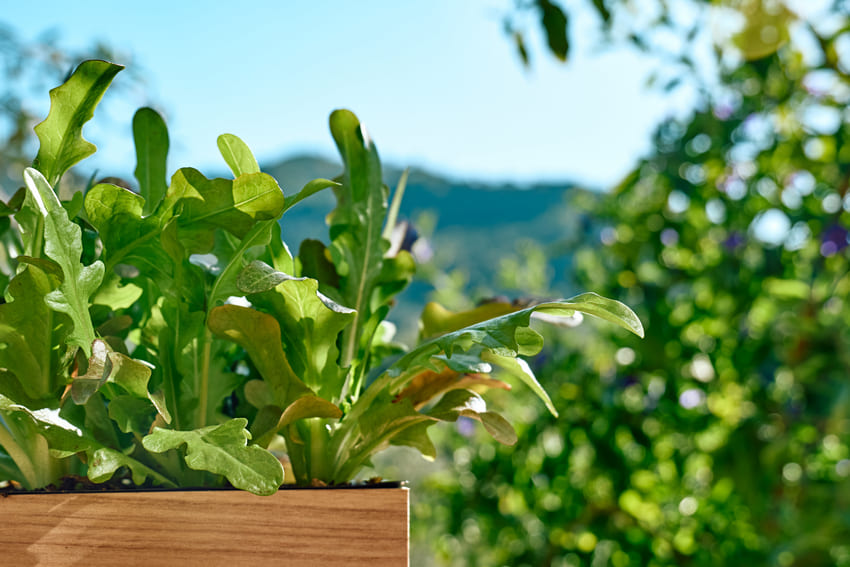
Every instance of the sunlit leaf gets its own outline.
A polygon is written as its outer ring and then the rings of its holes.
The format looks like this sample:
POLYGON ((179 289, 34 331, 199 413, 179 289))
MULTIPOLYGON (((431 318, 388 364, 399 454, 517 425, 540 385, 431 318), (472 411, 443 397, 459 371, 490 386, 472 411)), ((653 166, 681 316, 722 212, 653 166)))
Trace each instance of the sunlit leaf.
POLYGON ((260 167, 248 146, 239 138, 232 134, 222 134, 217 139, 217 145, 222 156, 235 177, 245 174, 260 172, 260 167))
POLYGON ((49 185, 55 185, 67 169, 96 151, 95 146, 82 138, 81 134, 83 125, 92 118, 94 110, 113 79, 124 67, 106 61, 90 60, 80 64, 68 80, 62 85, 50 91, 51 106, 47 118, 34 128, 40 142, 39 150, 33 165, 44 177, 49 185))
POLYGON ((43 176, 35 169, 27 168, 24 174, 25 181, 30 194, 37 204, 44 221, 45 254, 62 268, 64 279, 59 288, 49 293, 45 300, 52 309, 68 314, 73 322, 74 328, 67 342, 83 349, 87 356, 91 356, 91 345, 95 338, 94 331, 88 309, 90 297, 100 284, 104 274, 104 265, 99 260, 88 266, 83 266, 80 262, 82 251, 81 228, 69 220, 56 195, 43 176))
POLYGON ((157 428, 143 439, 144 447, 153 452, 160 453, 185 446, 186 450, 185 463, 193 469, 206 471, 225 476, 234 487, 262 495, 267 495, 275 493, 283 482, 284 472, 281 463, 268 451, 257 446, 246 444, 251 435, 246 428, 247 420, 238 417, 222 424, 191 431, 179 431, 157 428))

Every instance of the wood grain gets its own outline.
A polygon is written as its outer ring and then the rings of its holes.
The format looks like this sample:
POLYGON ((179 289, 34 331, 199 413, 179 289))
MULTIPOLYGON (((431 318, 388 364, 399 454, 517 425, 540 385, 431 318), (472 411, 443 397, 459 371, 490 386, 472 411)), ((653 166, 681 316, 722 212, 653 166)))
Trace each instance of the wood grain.
POLYGON ((408 566, 408 493, 406 488, 283 490, 272 496, 262 497, 239 491, 156 492, 12 495, 0 499, 0 564, 18 567, 183 566, 268 566, 408 566))

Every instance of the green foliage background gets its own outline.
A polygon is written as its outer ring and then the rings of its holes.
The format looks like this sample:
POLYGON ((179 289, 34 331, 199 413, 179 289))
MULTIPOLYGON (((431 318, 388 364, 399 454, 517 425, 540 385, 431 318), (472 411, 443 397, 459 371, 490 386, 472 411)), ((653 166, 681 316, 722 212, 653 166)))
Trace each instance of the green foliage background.
MULTIPOLYGON (((744 33, 734 38, 737 56, 722 65, 720 84, 705 89, 700 106, 689 120, 662 123, 655 136, 655 149, 614 191, 604 195, 573 193, 573 204, 594 219, 576 242, 573 270, 577 286, 620 299, 636 309, 648 332, 643 342, 594 324, 548 336, 546 355, 533 363, 561 415, 557 420, 532 404, 519 408, 518 446, 509 449, 484 443, 480 432, 461 427, 443 440, 448 466, 417 485, 412 528, 420 564, 463 565, 701 565, 850 565, 850 266, 848 252, 850 153, 847 118, 850 25, 844 8, 836 2, 827 18, 816 23, 795 20, 788 11, 771 20, 758 13, 743 32, 778 24, 779 38, 794 33, 796 41, 780 41, 769 51, 749 52, 744 33)), ((540 272, 542 247, 526 243, 526 250, 504 263, 506 277, 540 272)), ((650 25, 634 42, 646 45, 666 21, 650 25)), ((698 64, 683 64, 680 80, 695 80, 698 64)), ((525 293, 536 281, 525 279, 525 293)))

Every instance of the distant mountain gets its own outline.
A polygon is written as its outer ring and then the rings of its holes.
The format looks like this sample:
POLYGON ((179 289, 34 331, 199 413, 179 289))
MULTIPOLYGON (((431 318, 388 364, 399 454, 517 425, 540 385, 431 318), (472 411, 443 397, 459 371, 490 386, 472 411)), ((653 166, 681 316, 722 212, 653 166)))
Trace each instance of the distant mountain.
MULTIPOLYGON (((441 269, 461 269, 468 274, 469 288, 516 294, 517 290, 501 290, 496 279, 501 257, 517 253, 517 243, 524 239, 529 239, 554 250, 557 243, 575 239, 578 233, 587 230, 588 221, 569 205, 575 194, 583 192, 570 183, 533 185, 526 187, 504 184, 473 183, 457 181, 420 169, 411 169, 400 212, 401 218, 411 221, 416 229, 428 237, 441 269)), ((301 203, 285 215, 283 222, 283 236, 295 253, 301 240, 312 237, 327 242, 327 227, 323 221, 334 205, 333 192, 325 191, 301 203)), ((308 181, 317 177, 334 178, 343 171, 340 163, 313 156, 300 156, 266 165, 262 169, 278 180, 286 194, 293 194, 308 181)), ((550 268, 557 291, 565 295, 571 292, 565 272, 571 258, 559 253, 559 257, 551 258, 550 268)), ((384 179, 393 192, 401 175, 401 169, 384 164, 384 179)))

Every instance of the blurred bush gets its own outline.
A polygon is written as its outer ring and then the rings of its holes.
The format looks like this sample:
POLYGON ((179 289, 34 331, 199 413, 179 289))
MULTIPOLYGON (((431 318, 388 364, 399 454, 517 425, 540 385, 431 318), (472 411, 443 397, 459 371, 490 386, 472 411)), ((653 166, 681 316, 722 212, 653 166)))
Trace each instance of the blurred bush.
POLYGON ((579 287, 619 298, 637 310, 648 331, 643 342, 592 324, 548 337, 546 355, 533 362, 541 382, 557 395, 558 419, 531 401, 517 411, 519 440, 515 449, 467 439, 482 434, 463 425, 442 440, 451 465, 422 483, 414 506, 412 535, 440 564, 495 566, 759 565, 796 566, 850 565, 850 195, 847 191, 850 180, 850 25, 845 10, 836 7, 816 23, 794 19, 769 52, 739 53, 723 65, 720 81, 688 121, 666 121, 657 131, 654 150, 617 189, 606 195, 577 194, 574 201, 592 216, 584 246, 576 251, 574 270, 579 287))

